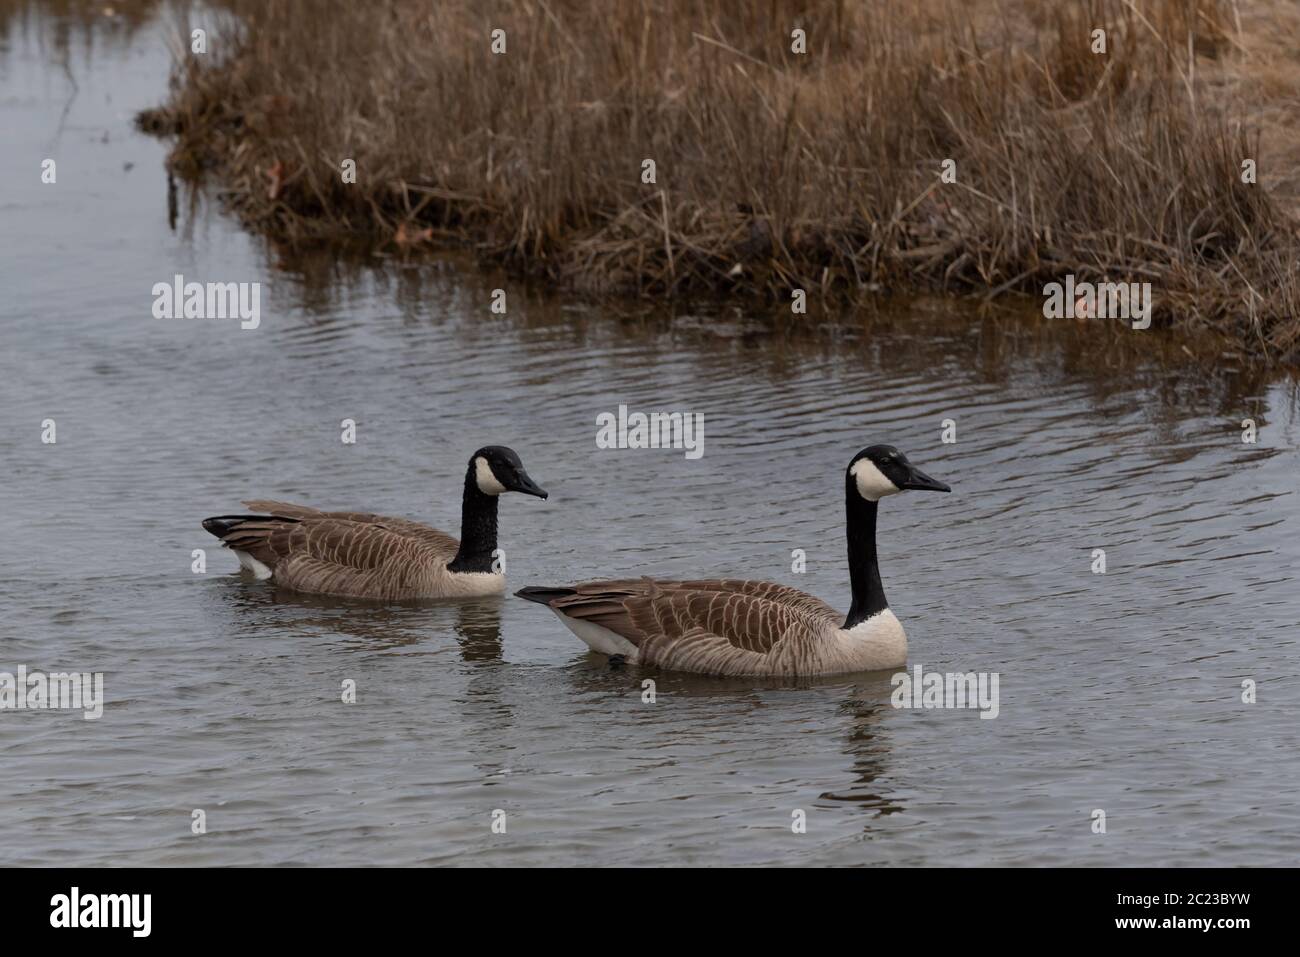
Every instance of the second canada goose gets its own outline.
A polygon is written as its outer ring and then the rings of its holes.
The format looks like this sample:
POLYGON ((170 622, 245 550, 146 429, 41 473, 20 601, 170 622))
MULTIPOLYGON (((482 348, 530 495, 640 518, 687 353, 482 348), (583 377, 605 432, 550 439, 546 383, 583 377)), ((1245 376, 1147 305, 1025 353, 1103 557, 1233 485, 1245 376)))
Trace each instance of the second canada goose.
POLYGON ((949 486, 926 475, 891 445, 874 445, 860 451, 851 461, 845 475, 848 553, 852 603, 846 618, 821 600, 792 587, 769 582, 734 580, 665 581, 649 579, 581 583, 570 587, 526 587, 515 594, 551 608, 565 625, 594 651, 629 662, 715 675, 811 676, 897 668, 907 661, 907 640, 901 624, 888 607, 881 583, 876 552, 876 519, 879 499, 907 489, 949 492, 949 486))
POLYGON ((497 496, 510 490, 546 499, 548 494, 527 475, 516 452, 503 446, 487 446, 476 451, 467 465, 462 502, 461 540, 417 521, 361 512, 328 512, 305 506, 269 500, 248 500, 242 504, 266 514, 217 516, 203 520, 203 527, 235 552, 241 564, 261 579, 271 578, 278 584, 298 591, 344 597, 394 600, 483 596, 504 592, 505 578, 497 554, 497 496))

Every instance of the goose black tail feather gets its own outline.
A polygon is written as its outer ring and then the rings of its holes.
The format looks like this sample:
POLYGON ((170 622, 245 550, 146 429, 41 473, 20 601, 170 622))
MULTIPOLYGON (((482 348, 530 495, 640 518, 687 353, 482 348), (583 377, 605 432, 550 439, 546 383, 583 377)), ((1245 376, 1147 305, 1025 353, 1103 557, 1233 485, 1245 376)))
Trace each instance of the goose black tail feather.
POLYGON ((529 586, 516 591, 515 595, 528 601, 549 605, 553 600, 572 595, 576 593, 575 589, 566 587, 536 586, 529 586))
POLYGON ((202 520, 202 527, 211 534, 222 539, 241 523, 249 521, 261 521, 274 520, 289 523, 297 523, 298 519, 281 516, 255 515, 248 514, 244 515, 230 515, 210 517, 202 520))

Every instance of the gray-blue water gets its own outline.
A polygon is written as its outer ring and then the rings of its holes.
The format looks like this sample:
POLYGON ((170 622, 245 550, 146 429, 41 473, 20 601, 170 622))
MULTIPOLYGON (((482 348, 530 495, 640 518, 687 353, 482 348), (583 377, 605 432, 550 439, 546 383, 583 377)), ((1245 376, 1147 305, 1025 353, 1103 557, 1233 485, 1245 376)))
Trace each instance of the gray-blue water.
POLYGON ((64 45, 48 18, 10 18, 0 49, 0 290, 3 528, 0 537, 0 670, 103 671, 107 701, 99 721, 72 711, 0 711, 0 864, 1295 864, 1300 820, 1297 474, 1300 457, 1295 384, 1236 369, 1208 375, 1118 355, 1097 332, 934 306, 800 329, 743 313, 633 315, 529 294, 512 282, 449 262, 303 260, 269 247, 181 186, 177 229, 169 229, 164 145, 132 131, 133 112, 162 101, 169 67, 162 26, 68 25, 64 45), (881 546, 885 590, 909 633, 913 666, 1000 674, 1000 714, 891 708, 889 674, 826 679, 800 687, 608 669, 543 609, 511 598, 448 605, 384 606, 305 598, 246 580, 198 522, 255 495, 408 515, 455 532, 466 457, 483 443, 511 444, 552 498, 504 500, 501 532, 512 586, 632 575, 757 577, 795 584, 844 608, 843 466, 871 441, 890 441, 955 489, 950 496, 899 495, 882 505, 881 546), (180 273, 188 279, 262 282, 262 325, 153 319, 151 287, 180 273), (595 417, 619 406, 704 413, 706 453, 596 449, 595 417), (507 288, 508 315, 489 312, 491 288, 507 288), (1259 422, 1258 443, 1242 443, 1242 418, 1259 422), (39 181, 44 158, 57 160, 57 183, 39 181), (357 421, 356 445, 339 441, 345 418, 357 421), (193 549, 206 549, 207 573, 191 572, 193 549), (792 550, 806 551, 807 573, 792 573, 792 550), (1242 703, 1243 680, 1257 682, 1257 703, 1242 703), (43 420, 56 421, 56 444, 41 442, 43 420), (941 442, 943 419, 956 422, 957 442, 941 442), (656 702, 642 702, 644 678, 657 681, 656 702), (206 834, 191 833, 195 809, 206 813, 206 834), (1106 834, 1093 833, 1093 811, 1106 811, 1106 834))

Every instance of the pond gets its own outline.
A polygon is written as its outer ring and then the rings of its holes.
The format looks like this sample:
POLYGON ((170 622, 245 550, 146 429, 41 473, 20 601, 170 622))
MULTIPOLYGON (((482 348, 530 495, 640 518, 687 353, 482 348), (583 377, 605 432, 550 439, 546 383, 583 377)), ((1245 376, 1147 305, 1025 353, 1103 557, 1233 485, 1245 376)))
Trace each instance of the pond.
POLYGON ((57 26, 39 14, 10 23, 2 46, 0 298, 4 545, 0 550, 0 670, 104 672, 103 717, 64 711, 0 711, 0 863, 101 865, 432 864, 1294 865, 1300 824, 1300 757, 1293 738, 1300 695, 1297 387, 1227 359, 1210 374, 1170 358, 1179 348, 1159 334, 935 302, 893 303, 870 315, 785 317, 730 308, 602 306, 533 290, 452 256, 417 261, 391 249, 351 258, 278 250, 242 229, 207 192, 177 187, 171 226, 164 144, 133 131, 133 113, 163 99, 169 66, 164 22, 57 26), (999 675, 997 719, 969 710, 893 708, 889 672, 788 683, 609 668, 544 609, 512 597, 437 604, 361 603, 296 595, 247 577, 199 524, 259 497, 409 516, 456 533, 467 457, 482 444, 511 445, 551 498, 506 497, 500 511, 511 588, 605 577, 743 577, 793 584, 847 610, 842 475, 852 455, 874 441, 896 445, 953 493, 897 496, 881 503, 880 550, 885 593, 909 633, 911 668, 999 675), (185 280, 260 283, 260 322, 155 318, 153 286, 185 280), (598 424, 623 408, 702 416, 701 451, 601 447, 598 424), (43 159, 57 160, 57 182, 40 182, 43 159))

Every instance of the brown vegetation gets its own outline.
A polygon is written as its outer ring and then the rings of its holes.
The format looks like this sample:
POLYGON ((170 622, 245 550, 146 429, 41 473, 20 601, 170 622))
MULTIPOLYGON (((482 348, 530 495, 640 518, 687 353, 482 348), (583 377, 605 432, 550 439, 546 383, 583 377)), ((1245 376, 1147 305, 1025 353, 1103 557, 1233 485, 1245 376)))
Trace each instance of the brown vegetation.
POLYGON ((930 0, 729 0, 549 0, 356 3, 351 0, 229 0, 233 28, 203 56, 181 56, 169 104, 142 117, 143 126, 177 135, 172 165, 183 174, 216 169, 233 206, 250 222, 280 239, 464 244, 513 269, 588 292, 667 297, 721 293, 788 301, 793 287, 808 289, 811 311, 897 289, 1042 293, 1044 283, 1072 272, 1080 281, 1151 281, 1158 325, 1218 329, 1257 357, 1300 359, 1300 286, 1288 156, 1237 119, 1247 102, 1265 124, 1278 124, 1290 104, 1269 71, 1283 69, 1286 52, 1253 47, 1236 3, 1213 0, 930 0), (1242 183, 1242 160, 1260 160, 1260 185, 1242 183), (806 30, 807 54, 791 53, 791 30, 806 30), (506 54, 489 51, 494 28, 506 30, 506 54), (1107 30, 1107 53, 1091 52, 1093 29, 1107 30), (944 159, 956 161, 956 183, 939 182, 944 159), (343 182, 343 160, 356 160, 357 183, 343 182), (644 159, 655 160, 656 183, 642 182, 644 159))

